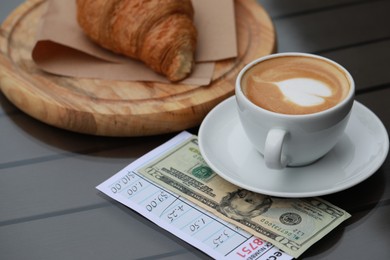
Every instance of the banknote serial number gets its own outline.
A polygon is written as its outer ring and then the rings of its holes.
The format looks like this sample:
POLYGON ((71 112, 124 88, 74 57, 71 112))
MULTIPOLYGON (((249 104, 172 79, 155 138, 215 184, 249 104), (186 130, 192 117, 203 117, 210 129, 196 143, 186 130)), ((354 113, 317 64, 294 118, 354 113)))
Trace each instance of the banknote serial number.
POLYGON ((260 239, 256 238, 254 240, 247 245, 243 247, 238 251, 235 253, 239 256, 243 258, 245 258, 249 256, 254 252, 264 245, 265 242, 260 239))
MULTIPOLYGON (((252 238, 254 239, 250 242, 246 244, 237 251, 236 250, 236 254, 240 257, 244 259, 250 260, 251 259, 257 259, 262 255, 266 253, 269 249, 273 247, 273 245, 258 238, 252 238)), ((283 256, 283 252, 279 250, 274 252, 266 258, 268 259, 266 260, 276 260, 281 257, 283 256)))

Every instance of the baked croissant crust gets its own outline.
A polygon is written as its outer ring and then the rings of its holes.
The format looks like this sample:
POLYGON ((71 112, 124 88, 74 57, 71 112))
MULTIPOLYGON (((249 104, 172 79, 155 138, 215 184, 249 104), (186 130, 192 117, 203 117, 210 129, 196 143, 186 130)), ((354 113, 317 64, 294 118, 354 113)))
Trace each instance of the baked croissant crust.
POLYGON ((77 6, 77 19, 80 26, 87 36, 101 46, 114 52, 122 54, 141 61, 158 73, 165 75, 171 81, 178 81, 183 79, 191 73, 194 65, 194 57, 197 39, 197 32, 193 22, 194 9, 190 0, 76 0, 77 6))

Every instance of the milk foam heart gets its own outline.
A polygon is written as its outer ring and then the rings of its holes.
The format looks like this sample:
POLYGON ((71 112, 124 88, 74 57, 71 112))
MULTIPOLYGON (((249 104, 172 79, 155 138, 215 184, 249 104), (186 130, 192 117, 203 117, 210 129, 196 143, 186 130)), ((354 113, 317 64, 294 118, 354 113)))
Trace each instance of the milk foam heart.
POLYGON ((324 97, 331 97, 332 93, 331 89, 324 83, 320 81, 312 79, 304 78, 294 78, 278 82, 274 82, 275 85, 277 85, 285 97, 285 98, 294 103, 301 106, 313 106, 321 104, 325 102, 324 97))

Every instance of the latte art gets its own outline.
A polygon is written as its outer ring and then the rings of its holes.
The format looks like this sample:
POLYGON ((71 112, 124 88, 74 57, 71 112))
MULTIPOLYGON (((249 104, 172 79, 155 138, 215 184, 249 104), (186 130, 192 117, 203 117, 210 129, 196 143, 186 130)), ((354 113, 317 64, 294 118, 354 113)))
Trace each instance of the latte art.
MULTIPOLYGON (((319 105, 325 102, 325 98, 331 96, 332 92, 331 88, 324 83, 320 81, 311 79, 303 78, 296 78, 278 82, 273 82, 280 90, 283 94, 286 100, 290 101, 300 106, 312 106, 319 105)), ((253 80, 257 81, 255 76, 253 80)))
POLYGON ((340 102, 347 96, 349 89, 349 82, 345 74, 336 66, 326 61, 308 57, 296 57, 292 58, 287 56, 263 61, 247 71, 242 80, 242 89, 245 95, 255 104, 263 108, 274 112, 286 114, 307 114, 319 112, 327 109, 336 105, 340 102))

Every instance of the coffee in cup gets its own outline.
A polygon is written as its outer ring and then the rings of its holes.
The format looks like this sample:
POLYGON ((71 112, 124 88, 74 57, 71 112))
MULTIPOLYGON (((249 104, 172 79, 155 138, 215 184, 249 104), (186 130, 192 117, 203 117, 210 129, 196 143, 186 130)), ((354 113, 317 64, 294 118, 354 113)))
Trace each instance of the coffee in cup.
POLYGON ((257 64, 246 71, 241 80, 241 87, 243 92, 251 102, 267 110, 278 113, 295 115, 316 113, 330 108, 338 104, 348 95, 350 87, 350 81, 344 71, 334 64, 324 60, 309 56, 281 56, 276 58, 266 60, 257 64))
POLYGON ((349 72, 340 65, 333 61, 321 56, 302 53, 281 53, 266 56, 258 59, 245 66, 240 72, 237 78, 235 90, 239 118, 245 134, 253 145, 264 157, 265 164, 272 169, 282 169, 287 166, 302 166, 310 164, 321 158, 331 150, 342 136, 348 122, 354 100, 354 91, 355 87, 353 79, 349 72))

